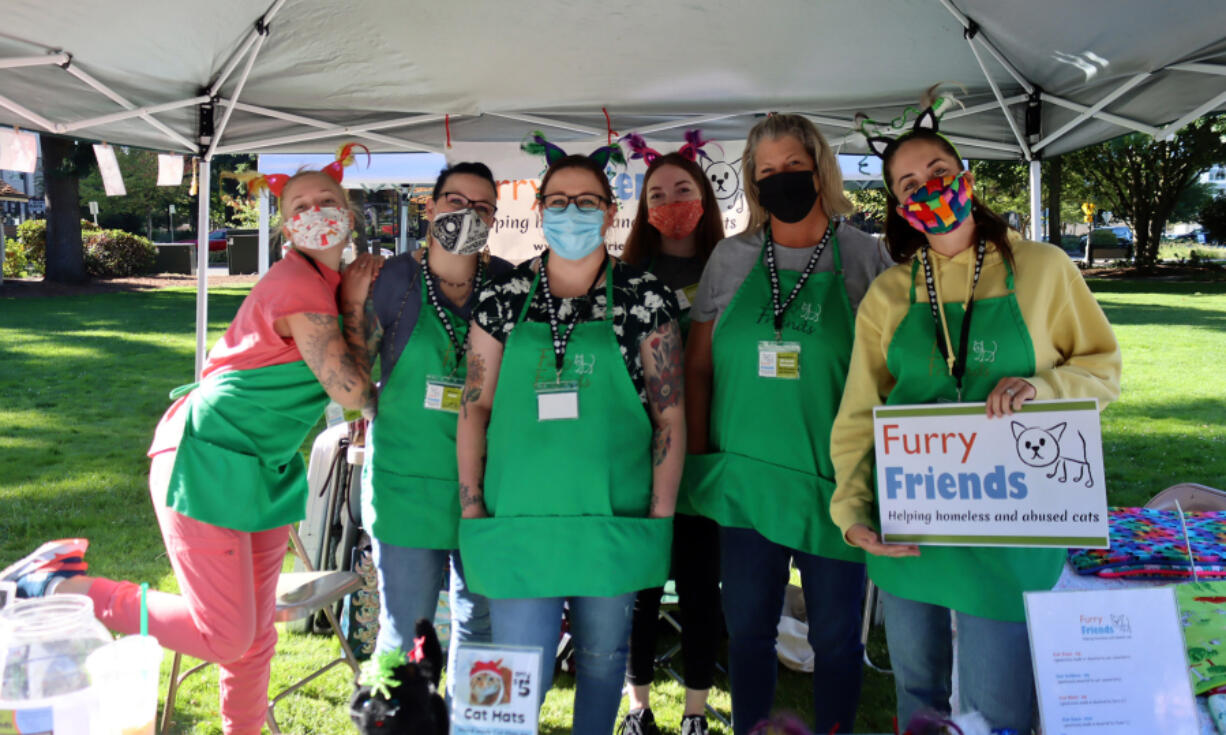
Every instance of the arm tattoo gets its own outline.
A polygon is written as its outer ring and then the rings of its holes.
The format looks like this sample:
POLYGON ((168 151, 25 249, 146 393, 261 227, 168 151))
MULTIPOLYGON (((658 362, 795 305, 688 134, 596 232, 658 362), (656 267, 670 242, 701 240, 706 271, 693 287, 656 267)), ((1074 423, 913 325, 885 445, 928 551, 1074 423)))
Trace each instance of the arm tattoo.
POLYGON ((683 394, 683 372, 681 359, 682 349, 680 333, 678 323, 674 320, 665 325, 658 336, 651 337, 650 347, 655 369, 646 375, 649 400, 652 402, 658 412, 678 404, 683 394))
POLYGON ((461 400, 461 408, 466 419, 467 415, 467 404, 476 402, 481 398, 483 385, 485 377, 485 365, 483 357, 479 354, 470 351, 467 355, 467 370, 466 381, 461 400))
POLYGON ((671 426, 667 424, 663 424, 655 429, 653 433, 652 451, 653 465, 657 466, 661 465, 669 453, 671 446, 671 426))
POLYGON ((479 483, 476 490, 463 483, 459 483, 459 493, 461 508, 464 509, 475 506, 483 506, 484 502, 483 487, 479 483))

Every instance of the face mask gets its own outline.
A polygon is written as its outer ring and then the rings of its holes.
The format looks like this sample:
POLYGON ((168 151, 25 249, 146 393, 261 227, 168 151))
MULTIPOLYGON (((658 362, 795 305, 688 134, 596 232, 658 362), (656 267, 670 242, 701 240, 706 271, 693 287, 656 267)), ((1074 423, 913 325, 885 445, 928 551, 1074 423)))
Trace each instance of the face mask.
POLYGON ((789 223, 799 222, 809 214, 818 198, 818 193, 815 187, 814 172, 810 171, 791 171, 774 174, 758 181, 759 201, 768 212, 782 222, 789 223))
POLYGON ((443 213, 436 213, 431 225, 431 234, 445 252, 461 255, 478 254, 485 246, 490 228, 474 209, 468 208, 458 211, 443 213))
POLYGON ((350 213, 346 210, 334 207, 313 207, 294 216, 284 223, 284 229, 295 247, 304 250, 320 251, 348 242, 351 231, 351 222, 350 213))
POLYGON ((648 208, 648 222, 659 231, 664 238, 672 240, 680 240, 689 236, 696 228, 704 213, 703 202, 699 199, 687 201, 674 202, 648 208))
POLYGON ((570 260, 579 260, 596 250, 603 242, 602 229, 606 213, 600 209, 586 212, 580 210, 573 202, 564 211, 557 212, 547 209, 543 213, 543 227, 545 236, 550 249, 560 257, 570 260))
POLYGON ((965 178, 966 171, 954 175, 932 179, 910 195, 907 200, 897 207, 897 212, 915 229, 930 234, 945 234, 955 229, 970 216, 973 202, 971 181, 965 178))

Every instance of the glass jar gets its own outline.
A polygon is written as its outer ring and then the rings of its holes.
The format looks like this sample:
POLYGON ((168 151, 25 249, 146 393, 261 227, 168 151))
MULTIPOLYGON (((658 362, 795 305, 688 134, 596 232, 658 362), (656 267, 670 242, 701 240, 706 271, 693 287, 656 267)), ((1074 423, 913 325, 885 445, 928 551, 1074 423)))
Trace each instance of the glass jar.
POLYGON ((21 601, 0 610, 0 724, 4 724, 6 715, 12 720, 42 723, 51 732, 89 732, 70 728, 88 714, 92 701, 85 661, 89 654, 112 640, 112 636, 94 616, 93 601, 87 596, 66 594, 21 601))

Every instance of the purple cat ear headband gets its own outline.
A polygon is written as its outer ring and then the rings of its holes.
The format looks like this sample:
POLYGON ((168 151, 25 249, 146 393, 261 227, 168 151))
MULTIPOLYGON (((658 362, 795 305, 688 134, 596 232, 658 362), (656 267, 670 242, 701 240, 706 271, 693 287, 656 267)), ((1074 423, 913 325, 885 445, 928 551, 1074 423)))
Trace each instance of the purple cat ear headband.
MULTIPOLYGON (((714 160, 702 149, 711 141, 703 138, 700 129, 687 130, 684 135, 686 142, 677 152, 681 156, 692 162, 697 162, 699 156, 708 160, 714 160)), ((626 142, 632 152, 631 159, 641 159, 649 166, 663 154, 648 146, 643 136, 635 133, 630 133, 620 139, 626 142)))
MULTIPOLYGON (((567 152, 555 144, 545 139, 544 134, 540 130, 534 132, 521 145, 521 150, 532 155, 543 155, 548 166, 555 162, 567 156, 567 152)), ((610 162, 622 165, 626 165, 626 160, 620 148, 616 143, 598 148, 586 156, 595 162, 602 168, 606 167, 610 162)))

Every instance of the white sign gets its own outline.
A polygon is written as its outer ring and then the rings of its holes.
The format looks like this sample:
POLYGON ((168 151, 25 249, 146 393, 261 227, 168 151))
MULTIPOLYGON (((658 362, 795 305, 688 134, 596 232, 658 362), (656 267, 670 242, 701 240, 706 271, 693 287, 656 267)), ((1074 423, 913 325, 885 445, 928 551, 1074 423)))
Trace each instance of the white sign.
POLYGON ((38 146, 38 141, 35 135, 14 130, 0 129, 0 169, 16 171, 27 173, 34 173, 36 169, 38 146))
POLYGON ((126 195, 126 190, 118 164, 114 150, 111 146, 104 144, 94 144, 93 149, 95 153, 106 196, 121 196, 126 195))
POLYGON ((535 648, 499 647, 476 644, 464 644, 459 648, 455 670, 457 676, 451 707, 452 735, 537 735, 540 688, 539 678, 541 651, 535 648))
POLYGON ((1193 735, 1200 732, 1189 679, 1176 599, 1171 587, 1065 592, 1026 592, 1025 602, 1042 728, 1047 735, 1084 735, 1088 733, 1110 733, 1114 735, 1193 735))
MULTIPOLYGON (((498 182, 498 212, 487 242, 493 254, 515 263, 534 257, 546 248, 539 211, 535 206, 542 173, 546 167, 543 157, 530 155, 520 150, 518 143, 457 143, 446 152, 449 166, 464 161, 480 161, 489 166, 498 182)), ((710 181, 724 217, 724 228, 727 236, 743 231, 749 217, 740 183, 740 157, 745 141, 707 143, 704 149, 713 160, 699 159, 699 166, 710 181)), ((641 160, 628 160, 628 166, 612 165, 606 170, 618 205, 616 219, 606 238, 606 243, 611 253, 620 254, 635 218, 647 166, 641 160)), ((559 142, 567 152, 587 153, 599 147, 602 142, 559 142)), ((648 139, 648 144, 663 153, 679 149, 680 142, 665 143, 648 139)), ((622 148, 629 159, 629 148, 623 144, 622 148)))
POLYGON ((182 184, 184 172, 184 157, 176 154, 158 154, 158 169, 157 186, 178 186, 182 184))
POLYGON ((1032 401, 1011 417, 986 418, 984 404, 937 404, 877 407, 874 411, 877 493, 882 537, 885 542, 938 545, 1108 548, 1108 525, 1098 405, 1092 400, 1032 401))
POLYGON ((99 206, 97 201, 92 200, 88 202, 88 207, 90 214, 96 216, 99 212, 99 206))

